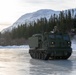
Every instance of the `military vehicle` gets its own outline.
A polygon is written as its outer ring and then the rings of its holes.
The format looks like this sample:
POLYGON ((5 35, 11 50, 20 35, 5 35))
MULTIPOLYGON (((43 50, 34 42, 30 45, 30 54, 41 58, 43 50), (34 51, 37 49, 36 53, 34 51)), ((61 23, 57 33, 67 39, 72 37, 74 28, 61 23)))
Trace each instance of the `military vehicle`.
POLYGON ((71 56, 72 52, 71 43, 69 35, 66 33, 52 32, 47 32, 43 34, 35 34, 29 38, 29 44, 30 48, 29 53, 32 58, 37 59, 47 60, 50 59, 67 59, 71 56))

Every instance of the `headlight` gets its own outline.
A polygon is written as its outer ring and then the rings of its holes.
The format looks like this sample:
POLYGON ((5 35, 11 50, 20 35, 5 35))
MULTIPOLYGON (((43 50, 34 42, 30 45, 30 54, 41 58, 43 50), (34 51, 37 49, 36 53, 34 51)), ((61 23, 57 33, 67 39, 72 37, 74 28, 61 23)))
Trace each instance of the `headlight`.
POLYGON ((51 42, 52 46, 54 43, 55 42, 51 42))
POLYGON ((55 42, 52 41, 50 44, 50 47, 55 47, 55 42))
POLYGON ((71 42, 67 42, 69 47, 70 45, 71 47, 71 42))
POLYGON ((71 46, 71 42, 67 42, 69 46, 70 44, 71 46))
POLYGON ((67 43, 70 44, 70 42, 67 43))

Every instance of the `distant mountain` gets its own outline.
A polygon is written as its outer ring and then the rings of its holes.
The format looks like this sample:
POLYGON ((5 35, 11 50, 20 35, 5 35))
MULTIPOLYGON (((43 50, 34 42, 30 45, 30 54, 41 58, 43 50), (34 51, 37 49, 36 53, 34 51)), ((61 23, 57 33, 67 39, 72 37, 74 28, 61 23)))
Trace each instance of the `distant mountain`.
POLYGON ((51 15, 56 14, 58 15, 59 13, 59 11, 56 11, 48 9, 41 9, 43 10, 39 10, 35 12, 26 14, 22 16, 11 26, 16 27, 19 25, 32 22, 37 20, 38 19, 46 17, 48 19, 49 19, 51 15))
MULTIPOLYGON (((56 11, 49 9, 43 9, 39 10, 35 12, 31 13, 26 13, 28 14, 23 15, 11 26, 7 28, 2 30, 2 33, 6 31, 10 31, 14 28, 17 28, 18 26, 19 25, 27 23, 28 25, 28 23, 36 21, 38 19, 46 17, 48 19, 52 16, 50 15, 55 15, 53 14, 59 15, 60 11, 56 11)), ((74 13, 76 14, 76 9, 72 9, 75 11, 74 13)), ((66 9, 65 12, 67 11, 66 9)), ((72 10, 71 8, 70 10, 72 10)))
POLYGON ((46 17, 48 19, 49 19, 51 15, 57 14, 58 15, 60 11, 56 11, 48 9, 42 9, 35 12, 31 13, 29 13, 25 14, 20 17, 13 25, 5 29, 4 29, 1 31, 2 33, 6 31, 10 31, 14 28, 17 28, 18 26, 19 25, 32 22, 37 20, 38 19, 46 17))

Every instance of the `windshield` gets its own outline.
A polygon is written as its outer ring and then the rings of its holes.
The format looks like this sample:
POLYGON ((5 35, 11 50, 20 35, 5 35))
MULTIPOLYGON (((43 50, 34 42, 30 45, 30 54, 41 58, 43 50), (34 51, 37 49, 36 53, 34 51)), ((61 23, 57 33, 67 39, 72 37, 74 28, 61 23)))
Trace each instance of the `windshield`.
POLYGON ((54 39, 62 39, 62 35, 55 35, 51 34, 53 35, 49 35, 49 38, 54 39))
POLYGON ((49 35, 49 38, 52 39, 59 39, 70 40, 69 36, 65 34, 64 35, 58 34, 54 35, 56 34, 53 34, 49 35))
POLYGON ((62 35, 56 35, 57 40, 58 39, 62 39, 62 35))
POLYGON ((65 40, 69 40, 70 39, 68 35, 64 35, 63 38, 65 40))
POLYGON ((49 35, 49 38, 54 39, 56 37, 53 35, 49 35))

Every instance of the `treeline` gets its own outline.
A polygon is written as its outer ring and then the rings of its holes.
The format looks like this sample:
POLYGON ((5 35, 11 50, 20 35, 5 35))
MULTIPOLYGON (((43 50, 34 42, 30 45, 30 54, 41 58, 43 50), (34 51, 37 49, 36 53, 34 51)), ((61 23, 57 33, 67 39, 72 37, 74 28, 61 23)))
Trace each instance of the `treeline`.
POLYGON ((55 15, 55 14, 50 17, 48 21, 46 18, 43 18, 39 19, 35 22, 31 23, 28 25, 26 23, 20 26, 17 27, 19 28, 14 28, 11 32, 11 38, 15 39, 16 38, 24 38, 29 39, 27 38, 34 34, 46 32, 49 32, 53 30, 54 26, 58 26, 59 31, 62 32, 69 32, 67 33, 71 32, 71 30, 76 28, 76 15, 74 15, 73 9, 72 11, 60 12, 60 14, 59 15, 55 15))
MULTIPOLYGON (((76 34, 75 30, 76 26, 76 16, 74 12, 74 10, 69 11, 71 10, 69 10, 65 12, 62 11, 62 13, 61 11, 59 15, 53 14, 55 15, 51 15, 49 19, 43 18, 39 19, 36 21, 34 21, 34 22, 27 25, 26 23, 22 25, 18 26, 18 28, 13 28, 11 32, 8 31, 3 34, 1 34, 1 39, 5 38, 4 39, 4 43, 5 41, 10 43, 8 43, 8 44, 12 45, 13 44, 23 44, 27 43, 25 42, 28 38, 34 34, 46 32, 49 32, 53 30, 54 26, 57 26, 59 30, 59 31, 64 33, 65 32, 71 33, 73 30, 76 34)), ((6 44, 7 46, 7 42, 6 44)))

